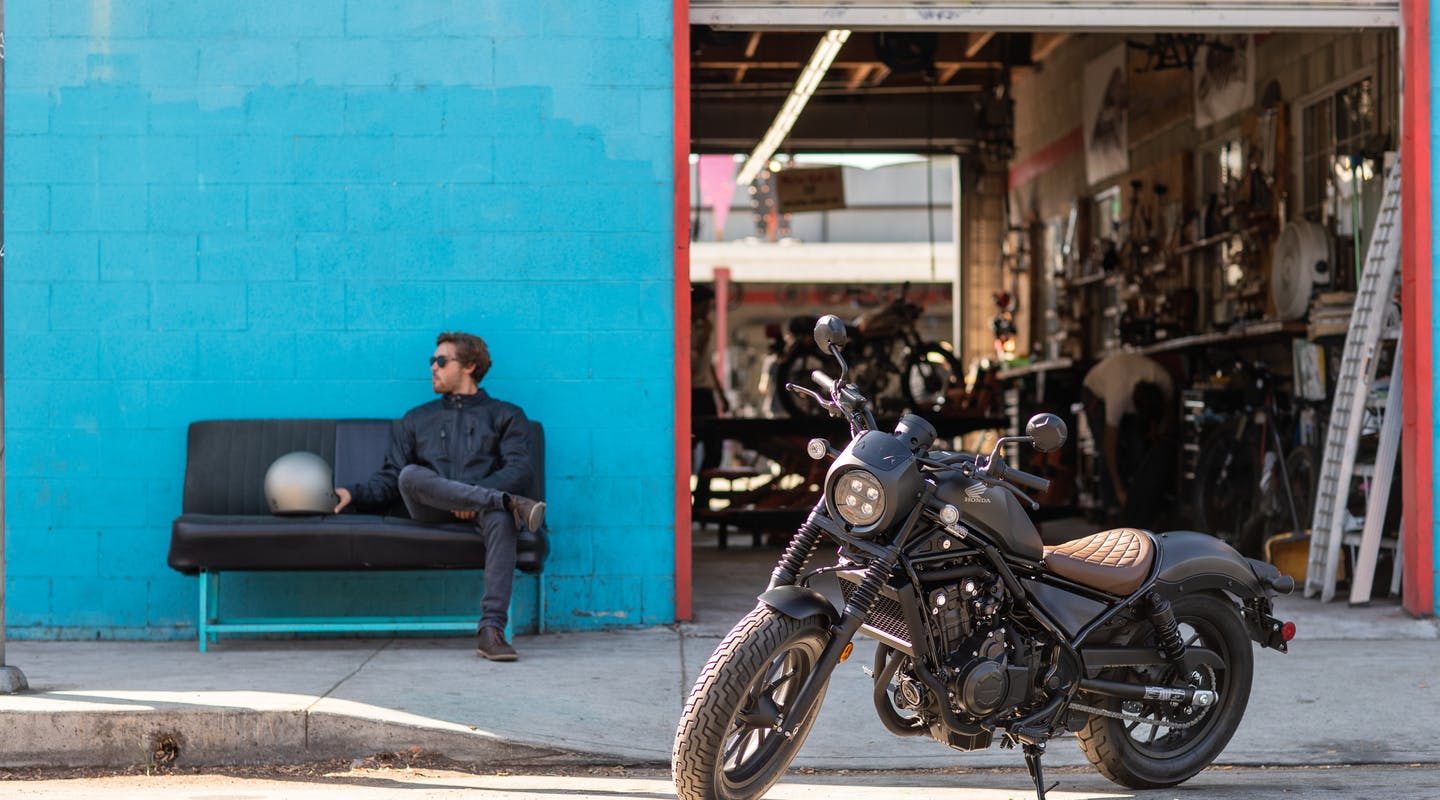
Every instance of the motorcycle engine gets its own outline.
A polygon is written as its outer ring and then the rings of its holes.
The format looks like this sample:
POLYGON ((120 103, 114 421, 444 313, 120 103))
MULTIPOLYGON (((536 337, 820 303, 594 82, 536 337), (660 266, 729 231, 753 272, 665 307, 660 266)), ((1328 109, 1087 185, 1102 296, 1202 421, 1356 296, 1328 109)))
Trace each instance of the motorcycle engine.
POLYGON ((930 609, 940 641, 939 651, 946 654, 942 672, 955 711, 963 717, 979 721, 1023 702, 1029 692, 1030 671, 1022 642, 1005 627, 1000 612, 1005 600, 1004 590, 998 581, 966 580, 929 593, 930 609))

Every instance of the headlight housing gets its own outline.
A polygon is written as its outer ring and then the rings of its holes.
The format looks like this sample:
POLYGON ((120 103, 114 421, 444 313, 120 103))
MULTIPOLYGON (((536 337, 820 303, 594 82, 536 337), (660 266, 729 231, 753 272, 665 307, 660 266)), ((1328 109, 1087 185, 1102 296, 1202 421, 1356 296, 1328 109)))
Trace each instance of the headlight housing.
POLYGON ((858 528, 864 528, 875 524, 884 516, 886 508, 885 492, 879 480, 869 471, 862 469, 854 469, 845 472, 834 481, 831 491, 831 500, 837 512, 845 522, 858 528))

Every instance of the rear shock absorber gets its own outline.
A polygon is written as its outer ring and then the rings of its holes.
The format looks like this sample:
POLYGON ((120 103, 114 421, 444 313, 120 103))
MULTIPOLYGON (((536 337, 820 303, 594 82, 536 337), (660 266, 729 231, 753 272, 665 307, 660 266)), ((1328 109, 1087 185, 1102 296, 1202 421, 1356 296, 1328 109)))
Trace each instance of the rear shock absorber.
POLYGON ((816 549, 823 530, 814 522, 816 510, 802 523, 772 572, 772 576, 768 589, 780 586, 793 585, 816 549))
POLYGON ((1158 649, 1167 660, 1183 668, 1186 650, 1171 604, 1157 592, 1151 591, 1146 598, 1149 609, 1149 619, 1156 628, 1158 639, 1158 649))

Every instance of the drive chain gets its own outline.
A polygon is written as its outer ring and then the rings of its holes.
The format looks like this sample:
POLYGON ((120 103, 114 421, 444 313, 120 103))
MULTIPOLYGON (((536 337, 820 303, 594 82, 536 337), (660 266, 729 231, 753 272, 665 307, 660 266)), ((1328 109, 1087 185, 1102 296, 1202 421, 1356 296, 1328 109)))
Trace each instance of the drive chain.
POLYGON ((1206 715, 1202 714, 1195 719, 1188 722, 1181 722, 1162 720, 1131 714, 1072 703, 1068 707, 1073 710, 1120 720, 1180 730, 1189 728, 1203 721, 1206 715))

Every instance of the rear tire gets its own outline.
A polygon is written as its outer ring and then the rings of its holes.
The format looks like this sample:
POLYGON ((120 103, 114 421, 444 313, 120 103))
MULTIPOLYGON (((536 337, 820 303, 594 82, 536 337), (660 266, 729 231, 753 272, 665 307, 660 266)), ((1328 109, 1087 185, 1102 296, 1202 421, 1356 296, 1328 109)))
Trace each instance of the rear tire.
MULTIPOLYGON (((1197 712, 1156 702, 1123 701, 1107 697, 1102 707, 1144 717, 1160 724, 1140 723, 1094 715, 1076 736, 1083 752, 1100 773, 1117 784, 1134 789, 1162 788, 1182 783, 1209 766, 1225 748, 1241 721, 1248 702, 1253 675, 1253 649, 1236 606, 1222 595, 1198 594, 1175 600, 1172 606, 1186 644, 1215 650, 1225 666, 1220 671, 1201 667, 1191 673, 1192 680, 1178 680, 1173 667, 1108 670, 1107 679, 1175 686, 1188 683, 1219 692, 1216 706, 1197 712), (1163 725, 1167 721, 1188 722, 1199 719, 1192 727, 1181 729, 1163 725)), ((1138 625, 1133 636, 1123 637, 1130 643, 1154 642, 1154 632, 1147 622, 1138 625)))
POLYGON ((948 390, 960 381, 963 371, 960 362, 946 349, 937 343, 929 342, 919 345, 907 358, 901 382, 902 392, 910 410, 919 413, 929 413, 945 402, 948 390))
POLYGON ((829 636, 824 618, 816 616, 797 621, 761 604, 736 624, 705 665, 685 705, 672 751, 672 773, 679 800, 750 800, 761 797, 781 778, 812 728, 824 693, 789 740, 773 730, 814 670, 829 636))

